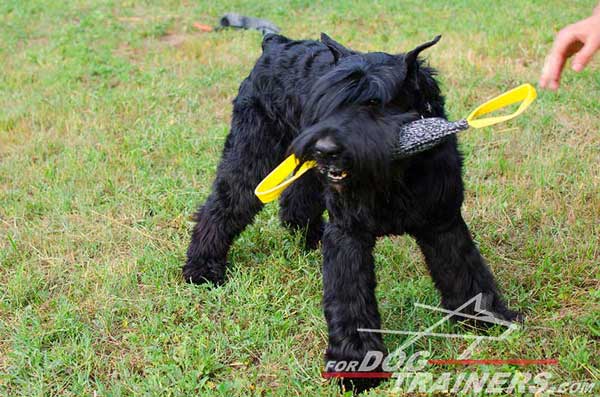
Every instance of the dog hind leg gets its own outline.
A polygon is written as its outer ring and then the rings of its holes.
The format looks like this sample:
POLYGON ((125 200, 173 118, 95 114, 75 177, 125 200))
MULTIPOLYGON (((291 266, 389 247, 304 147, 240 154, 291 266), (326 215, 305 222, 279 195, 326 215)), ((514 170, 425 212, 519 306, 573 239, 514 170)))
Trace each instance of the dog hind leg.
MULTIPOLYGON (((456 309, 470 299, 481 293, 483 297, 483 308, 493 313, 496 317, 509 321, 521 321, 522 317, 520 313, 508 309, 505 304, 490 270, 481 256, 462 217, 459 213, 450 223, 434 227, 423 228, 413 234, 424 255, 431 275, 436 286, 441 293, 443 306, 450 310, 456 309)), ((466 308, 465 312, 473 312, 473 305, 466 308)))
POLYGON ((212 191, 206 202, 195 214, 196 223, 193 229, 190 243, 187 253, 187 260, 183 268, 183 276, 186 281, 194 283, 212 282, 220 285, 224 280, 227 254, 233 241, 254 218, 263 205, 254 194, 255 187, 283 157, 291 139, 282 134, 255 109, 235 109, 232 124, 232 129, 227 139, 212 191))

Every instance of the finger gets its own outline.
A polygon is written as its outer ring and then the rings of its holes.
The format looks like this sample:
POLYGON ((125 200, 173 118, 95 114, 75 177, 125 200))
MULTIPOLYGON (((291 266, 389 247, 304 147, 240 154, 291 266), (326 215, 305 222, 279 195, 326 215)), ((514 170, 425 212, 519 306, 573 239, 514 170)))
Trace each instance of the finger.
POLYGON ((550 85, 553 86, 553 82, 557 83, 560 79, 560 75, 564 67, 565 62, 568 55, 569 48, 576 39, 575 35, 568 29, 564 29, 559 32, 555 41, 552 49, 543 69, 540 84, 543 87, 550 85))
POLYGON ((540 79, 540 86, 543 88, 549 88, 555 90, 558 86, 558 82, 566 60, 566 57, 555 54, 551 54, 547 59, 542 71, 542 75, 540 79))
POLYGON ((595 53, 600 47, 600 39, 590 38, 582 48, 575 56, 573 60, 572 66, 573 70, 578 72, 584 69, 586 65, 590 62, 593 57, 595 53))

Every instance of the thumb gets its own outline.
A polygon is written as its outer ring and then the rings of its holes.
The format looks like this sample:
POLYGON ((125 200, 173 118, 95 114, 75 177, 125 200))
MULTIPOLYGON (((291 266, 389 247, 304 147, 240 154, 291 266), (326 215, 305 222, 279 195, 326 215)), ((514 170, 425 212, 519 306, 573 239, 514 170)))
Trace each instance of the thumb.
POLYGON ((585 44, 581 49, 575 56, 573 60, 572 65, 573 70, 578 71, 578 72, 584 69, 586 65, 590 62, 593 57, 595 53, 600 47, 600 38, 588 40, 585 44))

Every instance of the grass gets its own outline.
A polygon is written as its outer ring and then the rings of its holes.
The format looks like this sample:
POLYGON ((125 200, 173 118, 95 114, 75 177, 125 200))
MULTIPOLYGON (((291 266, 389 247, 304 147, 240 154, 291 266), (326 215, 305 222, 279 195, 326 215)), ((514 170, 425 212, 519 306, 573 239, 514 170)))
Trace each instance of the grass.
MULTIPOLYGON (((186 285, 179 280, 193 210, 206 198, 226 133, 235 92, 260 52, 260 34, 252 31, 197 32, 193 22, 215 24, 221 14, 232 10, 271 19, 289 36, 315 38, 322 31, 358 50, 404 51, 442 32, 443 40, 426 55, 439 70, 451 119, 462 117, 484 100, 522 82, 535 82, 557 29, 589 14, 594 1, 479 2, 474 0, 446 1, 320 2, 299 0, 251 2, 235 1, 4 1, 0 5, 0 334, 0 394, 10 396, 137 396, 334 395, 337 390, 319 377, 327 331, 320 307, 320 252, 303 253, 297 238, 278 226, 276 205, 269 205, 233 246, 227 285, 217 289, 186 285)), ((554 383, 573 380, 599 381, 600 293, 599 273, 600 199, 600 75, 597 61, 579 75, 566 71, 562 89, 556 93, 542 92, 534 106, 518 120, 499 127, 468 132, 461 137, 468 193, 463 211, 479 245, 501 283, 511 305, 528 313, 528 326, 507 342, 482 345, 474 358, 558 358, 560 365, 550 367, 554 383)), ((413 307, 413 302, 440 303, 414 242, 402 237, 382 239, 376 250, 380 306, 385 328, 418 330, 440 318, 413 307)), ((415 349, 431 348, 437 358, 452 358, 465 346, 463 341, 423 340, 415 349)), ((403 337, 387 338, 389 347, 400 346, 403 337)), ((390 386, 383 386, 371 395, 389 395, 390 386)))

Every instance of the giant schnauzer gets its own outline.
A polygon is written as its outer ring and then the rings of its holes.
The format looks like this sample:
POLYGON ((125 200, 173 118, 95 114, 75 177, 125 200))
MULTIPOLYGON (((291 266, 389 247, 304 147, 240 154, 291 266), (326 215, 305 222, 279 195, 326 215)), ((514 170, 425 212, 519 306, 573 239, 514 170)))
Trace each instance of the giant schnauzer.
POLYGON ((443 306, 453 310, 481 292, 486 297, 485 308, 499 318, 514 322, 520 315, 507 308, 498 290, 492 274, 482 258, 461 215, 463 198, 462 163, 455 136, 448 137, 435 147, 407 158, 397 159, 391 154, 399 126, 422 117, 445 117, 444 100, 434 77, 436 72, 418 58, 420 51, 436 43, 439 37, 406 53, 394 55, 381 52, 363 53, 349 49, 323 34, 320 41, 304 40, 296 41, 271 33, 263 39, 261 55, 250 74, 242 83, 233 104, 233 117, 211 194, 197 213, 183 274, 187 281, 195 283, 211 282, 217 284, 224 282, 228 250, 235 239, 253 219, 262 206, 252 190, 287 154, 294 153, 301 161, 315 160, 318 165, 287 189, 280 198, 280 219, 286 227, 304 232, 307 247, 316 247, 322 240, 324 293, 323 302, 329 337, 326 359, 331 360, 361 360, 369 350, 386 351, 379 333, 358 332, 357 328, 380 329, 380 317, 375 296, 376 282, 373 251, 377 237, 407 233, 415 238, 423 253, 432 278, 440 292, 443 306), (330 221, 325 224, 322 215, 327 209, 330 221))

